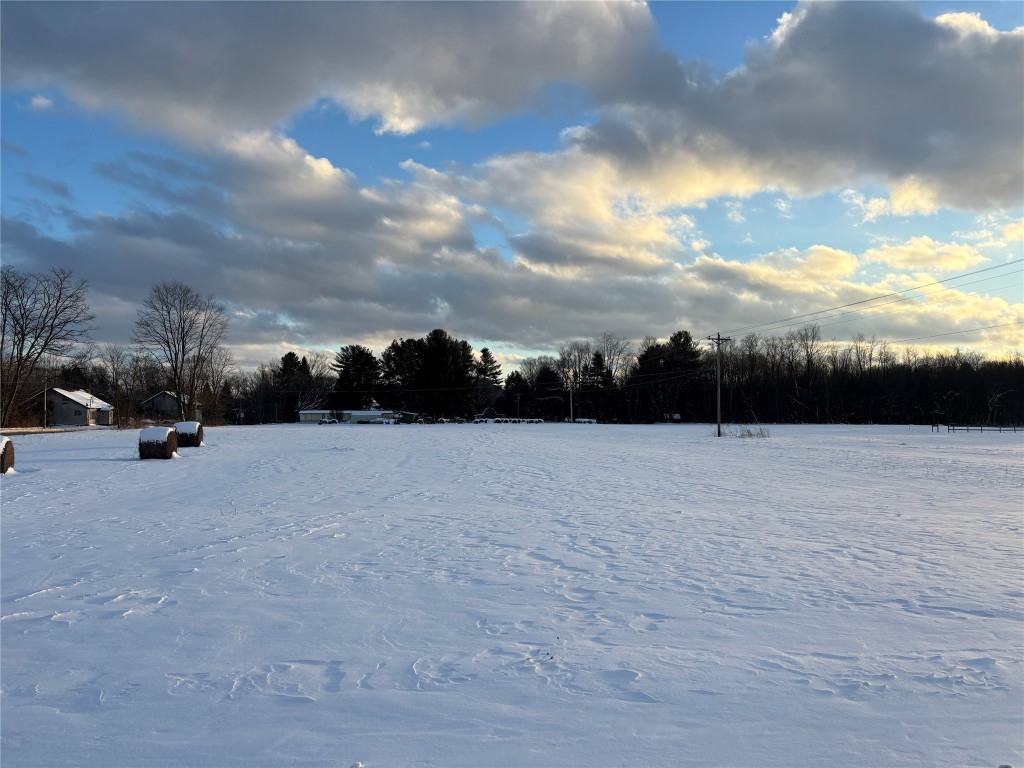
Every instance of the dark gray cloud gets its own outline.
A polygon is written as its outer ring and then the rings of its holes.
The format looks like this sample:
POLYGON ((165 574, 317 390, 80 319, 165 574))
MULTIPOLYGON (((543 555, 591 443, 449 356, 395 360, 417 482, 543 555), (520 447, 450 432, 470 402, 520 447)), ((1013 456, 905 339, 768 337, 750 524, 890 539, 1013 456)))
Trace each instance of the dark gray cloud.
POLYGON ((143 124, 192 138, 208 138, 230 130, 255 130, 282 123, 320 97, 332 98, 357 117, 376 117, 386 130, 409 131, 427 124, 480 123, 545 101, 551 84, 579 83, 604 99, 645 91, 643 84, 678 76, 672 60, 653 45, 653 24, 645 6, 624 3, 306 3, 4 3, 1 54, 3 84, 33 87, 56 82, 85 106, 124 111, 143 124))
POLYGON ((28 159, 28 153, 20 144, 2 137, 0 140, 0 151, 4 155, 8 155, 12 157, 18 157, 24 159, 28 159))
POLYGON ((197 212, 205 216, 222 216, 226 213, 227 201, 222 191, 210 177, 198 168, 174 159, 141 152, 130 152, 118 159, 95 164, 92 169, 99 176, 143 193, 145 197, 197 212))
POLYGON ((768 42, 750 47, 745 66, 720 81, 695 85, 679 98, 626 103, 605 112, 595 124, 572 134, 573 144, 617 162, 627 176, 639 178, 696 156, 712 168, 730 158, 746 162, 765 187, 782 186, 810 195, 867 176, 893 185, 912 178, 934 189, 939 203, 973 210, 1018 205, 1024 191, 1024 32, 999 33, 963 15, 927 20, 913 4, 880 2, 814 2, 801 5, 768 42))
POLYGON ((49 196, 55 196, 69 201, 73 196, 70 189, 67 184, 47 177, 28 172, 22 175, 27 184, 49 196))

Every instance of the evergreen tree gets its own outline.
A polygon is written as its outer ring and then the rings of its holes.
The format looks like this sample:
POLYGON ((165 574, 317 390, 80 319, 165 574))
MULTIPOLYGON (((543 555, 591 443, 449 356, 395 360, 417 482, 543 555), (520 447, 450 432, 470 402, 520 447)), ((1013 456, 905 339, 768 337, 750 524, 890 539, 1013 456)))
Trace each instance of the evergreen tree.
POLYGON ((489 349, 485 347, 480 352, 480 360, 474 363, 475 379, 473 387, 473 404, 475 413, 480 413, 489 407, 493 407, 505 398, 501 385, 501 366, 494 358, 489 349))
POLYGON ((505 415, 519 417, 534 417, 530 404, 530 385, 526 378, 518 371, 513 371, 505 378, 504 391, 505 415))
POLYGON ((555 360, 542 360, 537 370, 533 386, 531 405, 537 416, 548 421, 561 421, 568 414, 569 402, 568 392, 565 388, 562 375, 556 366, 555 360))
POLYGON ((338 409, 361 410, 369 407, 380 386, 381 372, 381 365, 370 349, 359 345, 346 345, 337 353, 331 366, 337 373, 337 379, 335 387, 335 404, 338 409))
POLYGON ((664 343, 651 338, 645 339, 641 346, 641 351, 631 369, 628 384, 632 415, 635 420, 646 422, 655 422, 673 419, 677 413, 681 416, 696 412, 696 395, 699 391, 701 362, 700 352, 688 331, 677 331, 664 343))
POLYGON ((420 394, 417 390, 417 380, 423 354, 422 340, 410 339, 394 340, 382 353, 380 362, 381 380, 381 398, 377 399, 388 407, 398 410, 417 412, 422 411, 420 394))
POLYGON ((494 358, 489 348, 485 347, 480 350, 480 358, 476 365, 476 376, 480 379, 488 379, 495 384, 500 384, 502 375, 501 366, 494 358))
POLYGON ((434 329, 422 341, 422 355, 417 384, 425 413, 435 418, 463 415, 470 409, 475 367, 472 348, 467 342, 455 339, 442 329, 434 329))
POLYGON ((273 372, 273 383, 275 395, 275 421, 293 422, 298 421, 302 394, 311 388, 312 378, 308 362, 304 356, 301 360, 295 352, 288 352, 281 359, 280 365, 273 372))

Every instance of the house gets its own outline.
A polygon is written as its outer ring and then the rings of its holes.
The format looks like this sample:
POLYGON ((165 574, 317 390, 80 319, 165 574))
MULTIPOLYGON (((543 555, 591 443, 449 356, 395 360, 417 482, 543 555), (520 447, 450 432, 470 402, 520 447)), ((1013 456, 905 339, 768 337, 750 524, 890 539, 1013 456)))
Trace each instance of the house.
POLYGON ((370 410, 362 411, 344 410, 340 411, 332 410, 304 410, 299 412, 299 423, 319 423, 323 420, 334 419, 342 423, 383 423, 392 421, 395 417, 395 412, 390 410, 370 410))
POLYGON ((394 412, 390 410, 345 410, 341 412, 340 422, 345 423, 358 423, 362 424, 375 423, 382 423, 389 422, 394 419, 394 412))
MULTIPOLYGON (((142 415, 149 418, 161 420, 177 419, 181 418, 175 393, 164 390, 150 397, 140 403, 139 410, 142 415)), ((196 403, 195 414, 185 414, 186 418, 193 417, 189 420, 202 421, 201 404, 196 403)))
POLYGON ((329 410, 303 410, 299 412, 299 423, 312 423, 317 424, 332 419, 337 420, 338 416, 338 412, 329 410))
POLYGON ((112 426, 116 424, 114 407, 89 393, 83 390, 72 391, 55 388, 48 388, 45 393, 46 411, 45 422, 47 426, 112 426))

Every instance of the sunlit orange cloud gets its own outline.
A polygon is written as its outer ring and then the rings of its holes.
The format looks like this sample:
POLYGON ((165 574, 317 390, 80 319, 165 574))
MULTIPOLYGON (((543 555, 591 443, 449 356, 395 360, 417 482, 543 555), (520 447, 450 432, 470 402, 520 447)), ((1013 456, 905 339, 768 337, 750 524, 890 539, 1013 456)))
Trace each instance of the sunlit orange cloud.
POLYGON ((939 271, 965 271, 972 267, 985 262, 986 258, 975 248, 969 245, 954 243, 941 243, 928 236, 922 236, 909 239, 903 243, 883 246, 866 251, 863 255, 864 262, 884 264, 901 269, 916 269, 929 268, 939 271))

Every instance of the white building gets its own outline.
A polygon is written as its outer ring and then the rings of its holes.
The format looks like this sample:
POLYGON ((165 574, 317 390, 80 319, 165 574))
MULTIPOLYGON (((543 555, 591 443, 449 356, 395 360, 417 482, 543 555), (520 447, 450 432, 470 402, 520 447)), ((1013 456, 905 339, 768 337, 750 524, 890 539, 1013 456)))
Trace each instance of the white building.
POLYGON ((394 411, 388 410, 373 410, 363 411, 343 410, 339 411, 325 410, 304 410, 299 412, 299 423, 318 423, 326 419, 335 419, 341 423, 358 423, 362 424, 391 422, 394 418, 394 411))

